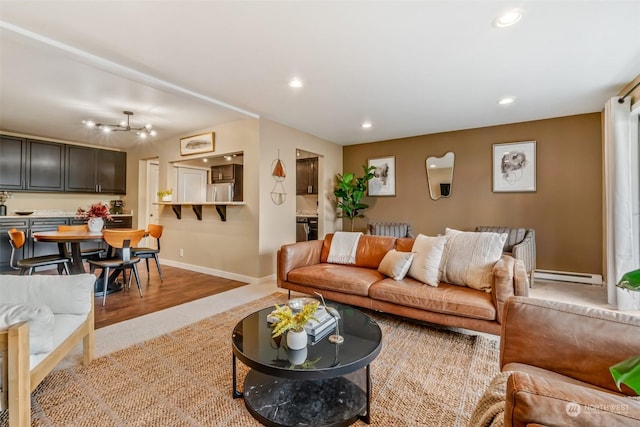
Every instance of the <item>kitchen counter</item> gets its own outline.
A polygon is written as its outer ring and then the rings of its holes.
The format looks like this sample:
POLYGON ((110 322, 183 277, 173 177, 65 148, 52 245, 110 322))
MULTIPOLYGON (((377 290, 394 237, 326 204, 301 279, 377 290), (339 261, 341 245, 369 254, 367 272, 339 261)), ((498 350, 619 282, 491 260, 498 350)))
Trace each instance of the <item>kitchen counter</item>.
MULTIPOLYGON (((4 216, 0 216, 0 219, 5 218, 35 218, 33 217, 42 218, 59 218, 74 217, 77 215, 74 213, 42 213, 34 212, 33 214, 27 215, 20 215, 12 213, 4 216)), ((123 213, 125 214, 111 214, 112 217, 130 217, 133 215, 129 213, 129 214, 123 213)))

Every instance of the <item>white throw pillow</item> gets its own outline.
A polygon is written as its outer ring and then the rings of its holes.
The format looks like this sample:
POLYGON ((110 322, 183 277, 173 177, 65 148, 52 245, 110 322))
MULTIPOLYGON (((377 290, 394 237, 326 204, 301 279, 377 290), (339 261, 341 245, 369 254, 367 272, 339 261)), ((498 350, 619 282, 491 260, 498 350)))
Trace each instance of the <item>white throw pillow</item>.
POLYGON ((443 252, 442 267, 442 280, 448 283, 469 287, 490 293, 492 285, 492 270, 494 265, 501 257, 507 234, 501 234, 489 232, 465 232, 447 228, 446 233, 449 238, 443 252))
POLYGON ((21 322, 29 322, 29 330, 30 354, 48 353, 54 349, 54 316, 52 311, 48 306, 42 305, 38 306, 21 304, 0 304, 0 330, 4 330, 11 326, 21 322))
POLYGON ((397 281, 404 278, 411 265, 414 254, 410 252, 400 252, 392 249, 385 254, 378 268, 378 271, 383 274, 390 277, 397 281))
POLYGON ((432 237, 420 234, 416 237, 411 251, 415 253, 414 258, 408 273, 410 277, 434 287, 438 286, 440 279, 440 265, 444 248, 449 236, 442 236, 432 237))

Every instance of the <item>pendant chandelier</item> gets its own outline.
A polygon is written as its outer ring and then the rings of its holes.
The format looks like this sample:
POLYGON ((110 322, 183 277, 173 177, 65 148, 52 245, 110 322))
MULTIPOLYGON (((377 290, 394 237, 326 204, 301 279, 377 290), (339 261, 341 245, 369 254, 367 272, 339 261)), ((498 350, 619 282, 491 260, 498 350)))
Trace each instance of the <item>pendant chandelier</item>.
POLYGON ((89 128, 97 129, 105 133, 116 132, 120 131, 123 132, 135 132, 140 137, 144 139, 148 136, 156 136, 157 132, 152 129, 152 124, 147 124, 143 127, 132 127, 130 124, 130 117, 135 114, 130 111, 122 111, 126 116, 126 121, 124 120, 117 124, 108 124, 98 123, 92 120, 83 120, 84 125, 89 128))

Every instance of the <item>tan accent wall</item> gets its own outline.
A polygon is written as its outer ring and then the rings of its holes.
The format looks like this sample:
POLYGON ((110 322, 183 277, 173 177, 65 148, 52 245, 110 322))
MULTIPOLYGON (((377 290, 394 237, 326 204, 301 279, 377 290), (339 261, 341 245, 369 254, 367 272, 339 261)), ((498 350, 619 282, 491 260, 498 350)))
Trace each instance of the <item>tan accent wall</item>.
POLYGON ((602 129, 600 112, 559 118, 419 136, 344 147, 344 171, 362 173, 361 165, 366 164, 369 157, 396 156, 396 197, 365 197, 364 202, 371 206, 363 212, 367 218, 357 220, 356 228, 364 231, 367 222, 388 221, 409 222, 415 232, 430 235, 444 233, 446 227, 472 231, 477 225, 495 225, 534 228, 536 232, 538 269, 602 274, 602 129), (492 144, 536 140, 537 160, 537 191, 529 193, 492 193, 492 144), (450 151, 456 153, 451 197, 433 201, 429 196, 425 164, 427 156, 441 156, 450 151))

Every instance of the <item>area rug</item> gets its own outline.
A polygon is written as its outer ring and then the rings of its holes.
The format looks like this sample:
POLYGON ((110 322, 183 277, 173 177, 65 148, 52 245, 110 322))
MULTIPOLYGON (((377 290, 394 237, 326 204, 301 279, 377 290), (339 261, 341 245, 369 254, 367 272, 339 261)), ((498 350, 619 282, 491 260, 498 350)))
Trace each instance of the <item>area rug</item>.
MULTIPOLYGON (((231 332, 236 323, 251 312, 286 301, 285 294, 275 293, 267 297, 214 316, 150 340, 96 359, 87 367, 80 366, 52 372, 32 394, 32 426, 256 426, 261 425, 248 414, 242 399, 231 398, 231 332)), ((383 330, 383 349, 371 366, 372 382, 371 426, 466 426, 476 404, 498 369, 498 341, 481 335, 469 335, 413 322, 398 317, 370 312, 383 330)), ((8 425, 8 412, 0 412, 0 425, 8 425)), ((248 371, 239 363, 241 377, 248 371)), ((359 421, 355 425, 366 425, 359 421)))

